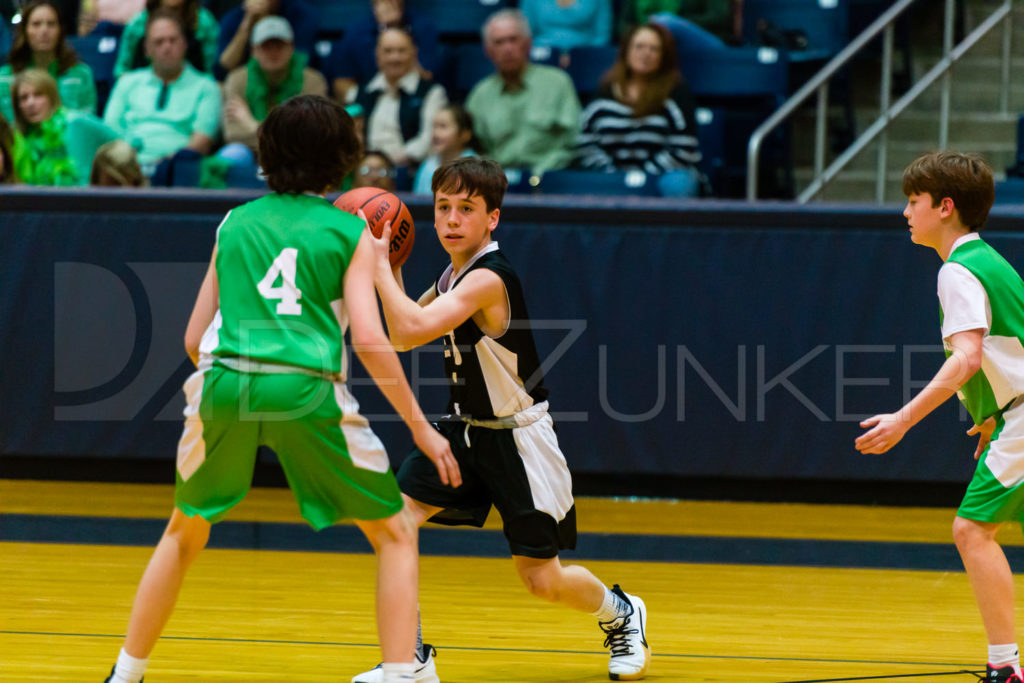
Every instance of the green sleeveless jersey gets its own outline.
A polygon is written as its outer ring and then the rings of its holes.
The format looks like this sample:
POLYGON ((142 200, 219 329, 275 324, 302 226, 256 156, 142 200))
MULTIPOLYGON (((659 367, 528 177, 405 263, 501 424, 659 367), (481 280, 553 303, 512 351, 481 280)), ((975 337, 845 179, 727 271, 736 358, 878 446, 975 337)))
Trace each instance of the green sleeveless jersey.
MULTIPOLYGON (((975 423, 979 424, 1005 407, 1024 392, 1024 282, 1012 266, 994 249, 980 238, 960 243, 949 256, 946 263, 957 263, 964 267, 979 280, 986 293, 991 310, 991 324, 982 344, 982 368, 960 389, 959 396, 975 423)), ((945 314, 940 308, 940 323, 945 314)), ((951 349, 947 348, 946 355, 951 355, 951 349)))
POLYGON ((333 206, 324 198, 310 195, 270 194, 230 211, 218 229, 216 267, 219 289, 219 312, 204 338, 201 350, 220 358, 237 358, 298 367, 325 374, 345 374, 343 336, 348 324, 342 301, 344 276, 365 226, 362 220, 333 206))

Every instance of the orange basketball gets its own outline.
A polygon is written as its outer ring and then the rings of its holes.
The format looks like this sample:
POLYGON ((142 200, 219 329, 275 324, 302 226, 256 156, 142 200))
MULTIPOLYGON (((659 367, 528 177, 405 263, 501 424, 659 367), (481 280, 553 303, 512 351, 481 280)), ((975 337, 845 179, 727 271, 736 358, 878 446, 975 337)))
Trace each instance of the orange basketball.
POLYGON ((365 187, 351 190, 338 197, 334 203, 337 208, 355 215, 358 210, 362 210, 374 235, 379 237, 385 222, 391 221, 391 238, 389 252, 390 263, 394 266, 399 266, 405 262, 411 252, 414 243, 415 231, 411 215, 405 204, 393 193, 373 187, 365 187))

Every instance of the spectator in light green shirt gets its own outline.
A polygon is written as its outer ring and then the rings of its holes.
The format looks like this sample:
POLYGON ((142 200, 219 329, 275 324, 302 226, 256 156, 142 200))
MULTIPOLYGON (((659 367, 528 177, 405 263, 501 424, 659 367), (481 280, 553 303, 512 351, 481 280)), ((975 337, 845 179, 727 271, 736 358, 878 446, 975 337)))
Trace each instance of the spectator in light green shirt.
POLYGON ((211 74, 217 57, 217 47, 220 27, 216 18, 207 8, 200 6, 200 0, 178 0, 174 2, 167 0, 147 0, 145 9, 128 22, 121 37, 117 59, 114 68, 114 77, 119 77, 129 71, 147 66, 148 62, 144 42, 147 23, 149 14, 159 9, 169 10, 179 15, 183 21, 187 46, 186 59, 196 70, 211 74))
POLYGON ((21 22, 13 26, 15 34, 7 64, 0 68, 0 113, 9 121, 14 121, 14 110, 11 97, 11 87, 17 74, 29 68, 45 69, 56 81, 61 100, 67 109, 95 114, 97 99, 95 82, 91 68, 79 60, 75 52, 66 42, 57 8, 52 0, 32 0, 23 7, 21 22))
POLYGON ((529 54, 532 42, 529 24, 519 10, 509 9, 499 11, 489 17, 483 28, 483 42, 488 57, 495 65, 497 72, 479 82, 468 95, 465 107, 473 117, 474 129, 486 155, 494 159, 507 169, 524 169, 536 173, 564 167, 572 160, 580 121, 580 104, 572 81, 565 72, 557 68, 529 63, 529 54))
POLYGON ((118 78, 107 106, 104 119, 107 125, 117 131, 139 151, 139 161, 145 168, 183 149, 191 149, 203 155, 210 154, 218 130, 221 111, 220 90, 213 78, 197 71, 185 61, 186 42, 183 24, 176 14, 157 9, 150 16, 146 39, 146 52, 152 62, 151 66, 130 72, 118 78))

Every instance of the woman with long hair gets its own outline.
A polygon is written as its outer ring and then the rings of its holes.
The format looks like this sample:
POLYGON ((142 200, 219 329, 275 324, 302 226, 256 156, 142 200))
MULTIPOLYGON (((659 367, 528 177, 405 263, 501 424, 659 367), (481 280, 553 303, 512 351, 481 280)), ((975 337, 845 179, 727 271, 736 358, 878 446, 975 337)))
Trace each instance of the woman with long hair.
POLYGON ((655 22, 634 27, 623 38, 616 61, 605 77, 596 99, 583 110, 579 142, 579 163, 583 168, 607 171, 640 171, 660 176, 659 182, 665 194, 697 196, 700 185, 700 175, 696 165, 701 161, 693 97, 677 65, 674 41, 667 29, 655 22))
POLYGON ((14 149, 14 167, 21 182, 37 185, 65 186, 87 184, 93 158, 98 147, 116 138, 116 134, 91 114, 69 110, 63 106, 56 81, 45 71, 38 69, 26 69, 16 76, 11 90, 15 106, 15 121, 21 141, 14 149))
POLYGON ((219 24, 213 13, 201 5, 200 0, 146 0, 146 8, 130 20, 123 32, 113 73, 117 77, 126 72, 147 66, 149 61, 145 54, 144 45, 145 32, 148 14, 160 8, 175 12, 180 16, 186 29, 186 39, 187 43, 186 60, 198 71, 211 74, 217 57, 217 43, 219 35, 219 24))
POLYGON ((67 42, 63 29, 56 0, 30 0, 22 9, 20 22, 14 25, 14 35, 7 64, 0 68, 0 113, 9 121, 14 119, 11 89, 15 76, 26 69, 35 68, 46 71, 56 82, 63 105, 69 109, 95 114, 97 102, 96 85, 91 68, 79 59, 74 50, 67 42))

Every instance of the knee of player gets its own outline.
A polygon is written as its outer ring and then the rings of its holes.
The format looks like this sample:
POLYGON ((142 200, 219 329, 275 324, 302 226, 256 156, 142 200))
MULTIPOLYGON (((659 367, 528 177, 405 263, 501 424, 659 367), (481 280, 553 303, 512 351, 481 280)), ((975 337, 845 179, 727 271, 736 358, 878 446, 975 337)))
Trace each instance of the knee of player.
POLYGON ((176 515, 172 520, 165 534, 170 539, 177 545, 178 553, 183 560, 191 561, 204 549, 209 539, 211 524, 199 516, 189 517, 182 515, 176 515))
POLYGON ((962 550, 969 550, 975 543, 987 541, 993 538, 996 530, 995 525, 985 525, 958 516, 954 518, 952 529, 952 533, 954 541, 957 547, 962 550))
POLYGON ((520 571, 520 577, 529 592, 533 595, 544 600, 552 602, 558 602, 559 598, 559 587, 558 582, 555 577, 546 572, 532 571, 520 571))

